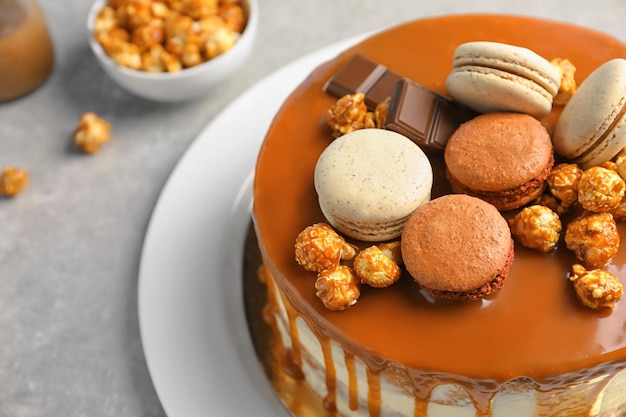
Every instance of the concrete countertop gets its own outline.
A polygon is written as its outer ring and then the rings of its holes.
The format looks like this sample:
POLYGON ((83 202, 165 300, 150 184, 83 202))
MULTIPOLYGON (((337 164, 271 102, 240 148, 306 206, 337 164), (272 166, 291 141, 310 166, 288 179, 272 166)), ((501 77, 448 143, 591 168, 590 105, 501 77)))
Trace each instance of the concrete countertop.
POLYGON ((40 0, 54 42, 56 62, 52 75, 38 91, 16 101, 0 104, 0 167, 15 165, 29 169, 30 185, 15 199, 0 198, 0 416, 114 416, 118 417, 165 416, 150 379, 142 349, 137 314, 137 278, 143 240, 155 202, 177 161, 203 128, 231 101, 271 72, 307 53, 348 37, 425 16, 471 12, 521 14, 566 21, 603 31, 626 41, 626 2, 615 0, 573 0, 477 1, 447 0, 424 3, 411 0, 311 0, 260 0, 259 37, 247 66, 205 98, 191 103, 165 104, 138 99, 118 87, 103 72, 88 47, 85 21, 92 2, 85 0, 40 0), (97 154, 89 156, 74 151, 69 139, 80 114, 92 110, 113 124, 113 139, 97 154))

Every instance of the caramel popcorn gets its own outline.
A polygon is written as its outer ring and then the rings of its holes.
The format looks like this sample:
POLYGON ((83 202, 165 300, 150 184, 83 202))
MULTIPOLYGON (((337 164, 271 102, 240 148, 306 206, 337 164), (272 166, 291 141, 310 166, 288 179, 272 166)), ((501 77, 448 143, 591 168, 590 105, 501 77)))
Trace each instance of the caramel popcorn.
POLYGON ((29 179, 28 172, 24 169, 10 166, 6 166, 0 176, 0 194, 1 194, 7 197, 13 197, 20 193, 28 183, 29 179))
POLYGON ((94 153, 98 152, 102 145, 109 141, 110 137, 110 124, 96 115, 95 113, 89 112, 81 114, 78 125, 72 137, 73 141, 77 145, 79 149, 86 153, 94 153))
POLYGON ((543 193, 534 200, 532 204, 544 206, 561 216, 568 213, 570 210, 570 206, 564 206, 561 200, 557 199, 555 196, 550 193, 543 193))
POLYGON ((615 158, 614 161, 615 165, 615 169, 622 178, 626 179, 626 148, 623 148, 618 154, 615 158))
POLYGON ((374 111, 374 120, 376 128, 384 128, 385 123, 388 113, 391 101, 391 97, 387 97, 387 98, 377 105, 374 111))
POLYGON ((615 302, 623 295, 623 286, 617 277, 613 274, 605 270, 597 269, 588 271, 582 265, 576 264, 572 266, 572 274, 569 279, 574 283, 574 287, 578 297, 582 304, 593 309, 597 309, 606 308, 613 309, 615 302))
POLYGON ((401 271, 397 263, 395 262, 376 246, 372 246, 361 251, 354 259, 354 270, 361 283, 367 284, 376 288, 384 288, 396 282, 400 277, 401 271))
POLYGON ((338 99, 334 105, 327 112, 327 122, 332 131, 332 135, 336 138, 353 131, 365 128, 371 128, 375 127, 374 116, 372 113, 367 111, 363 93, 355 93, 346 95, 338 99))
POLYGON ((401 245, 400 241, 390 242, 380 243, 376 246, 386 255, 393 261, 398 265, 402 265, 403 263, 402 255, 401 250, 401 245))
POLYGON ((509 222, 512 233, 521 244, 529 248, 544 252, 548 252, 556 247, 559 240, 562 225, 559 216, 552 210, 546 206, 538 205, 531 205, 523 209, 512 218, 509 222))
POLYGON ((556 58, 551 61, 552 66, 556 69, 561 77, 561 81, 557 95, 554 97, 553 102, 556 105, 565 105, 576 91, 577 89, 575 78, 576 67, 567 59, 556 58))
POLYGON ((315 283, 316 295, 329 310, 338 311, 344 310, 355 304, 358 300, 360 293, 359 282, 353 270, 345 265, 338 265, 325 270, 319 273, 315 283))
POLYGON ((306 270, 320 272, 332 267, 337 266, 343 260, 351 260, 356 256, 357 250, 355 246, 348 243, 329 225, 324 223, 317 223, 306 228, 297 236, 295 246, 295 257, 297 262, 306 270))
POLYGON ((550 192, 561 201, 562 205, 566 208, 572 206, 578 199, 578 187, 580 179, 582 175, 582 170, 575 164, 565 163, 554 166, 549 175, 547 181, 550 192))
POLYGON ((596 166, 583 171, 578 186, 578 200, 584 209, 593 212, 606 212, 615 209, 621 201, 626 191, 626 183, 617 172, 603 167, 596 166))
POLYGON ((621 202, 619 203, 617 207, 612 210, 608 212, 613 215, 614 219, 616 222, 620 222, 626 220, 626 198, 623 198, 621 202))
POLYGON ((174 72, 203 63, 231 49, 239 39, 247 23, 247 19, 240 0, 109 0, 107 5, 100 10, 94 23, 94 37, 113 60, 120 65, 139 70, 154 72, 174 72), (153 48, 160 45, 166 51, 157 54, 153 48))
POLYGON ((593 213, 588 215, 579 217, 571 222, 567 227, 565 237, 565 242, 568 249, 572 250, 580 261, 584 262, 592 268, 599 268, 609 263, 618 251, 620 238, 614 218, 610 213, 593 213))

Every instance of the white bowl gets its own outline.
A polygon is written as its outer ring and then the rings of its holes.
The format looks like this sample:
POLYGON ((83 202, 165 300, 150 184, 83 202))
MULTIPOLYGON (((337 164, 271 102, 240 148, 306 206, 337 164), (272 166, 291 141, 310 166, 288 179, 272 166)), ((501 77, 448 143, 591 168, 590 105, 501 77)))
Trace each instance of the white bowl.
POLYGON ((89 44, 93 52, 107 74, 122 87, 128 91, 143 98, 157 101, 172 102, 190 100, 205 96, 213 87, 231 76, 242 66, 249 56, 256 38, 258 23, 258 5, 257 0, 242 0, 242 4, 246 9, 248 19, 247 24, 237 43, 228 51, 202 64, 173 73, 152 73, 133 69, 121 66, 114 62, 106 53, 100 44, 94 39, 93 32, 94 23, 98 13, 106 4, 106 0, 96 0, 89 13, 87 23, 87 28, 89 32, 89 44))

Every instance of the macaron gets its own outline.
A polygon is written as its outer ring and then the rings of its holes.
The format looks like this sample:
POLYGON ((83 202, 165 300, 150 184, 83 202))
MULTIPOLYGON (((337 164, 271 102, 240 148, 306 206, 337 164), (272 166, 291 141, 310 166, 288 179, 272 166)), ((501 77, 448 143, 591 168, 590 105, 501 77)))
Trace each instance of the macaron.
POLYGON ((516 209, 534 200, 545 190, 546 181, 554 164, 553 148, 550 136, 546 129, 538 120, 527 114, 503 112, 482 114, 463 124, 451 135, 444 153, 446 168, 446 175, 454 192, 468 194, 482 199, 492 204, 501 211, 516 209))
POLYGON ((454 52, 452 69, 446 80, 446 87, 449 95, 457 101, 481 113, 504 111, 525 113, 539 119, 551 113, 553 99, 559 91, 561 76, 548 60, 527 48, 498 42, 474 41, 459 45, 454 52))
POLYGON ((434 298, 461 300, 476 300, 496 292, 502 288, 514 259, 514 243, 506 220, 494 206, 478 198, 462 194, 449 194, 434 199, 422 206, 412 214, 406 224, 401 237, 401 249, 403 261, 407 270, 414 280, 434 298))
POLYGON ((314 183, 321 210, 329 223, 340 232, 350 237, 365 241, 384 241, 399 237, 408 218, 419 206, 430 200, 433 178, 433 171, 427 156, 416 144, 402 134, 382 129, 362 129, 344 135, 334 140, 322 153, 317 161, 314 173, 314 183))
POLYGON ((617 58, 606 62, 594 70, 580 85, 577 91, 565 106, 556 124, 553 140, 555 151, 566 158, 586 169, 593 166, 601 165, 616 156, 626 145, 626 59, 617 58))

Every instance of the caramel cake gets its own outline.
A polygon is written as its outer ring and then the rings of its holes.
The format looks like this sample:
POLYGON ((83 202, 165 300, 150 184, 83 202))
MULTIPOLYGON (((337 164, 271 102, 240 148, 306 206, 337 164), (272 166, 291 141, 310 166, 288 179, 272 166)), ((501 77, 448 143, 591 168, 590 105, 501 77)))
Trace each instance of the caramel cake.
MULTIPOLYGON (((342 311, 330 311, 315 294, 316 274, 302 268, 294 258, 294 243, 299 233, 312 224, 326 222, 318 203, 313 176, 318 157, 333 140, 325 115, 338 99, 324 90, 327 82, 357 53, 443 96, 455 48, 466 41, 481 40, 504 42, 528 48, 548 59, 567 58, 577 66, 576 79, 579 84, 596 68, 611 58, 626 56, 626 45, 604 34, 563 23, 519 17, 484 15, 459 15, 414 21, 372 36, 315 69, 287 99, 273 121, 259 155, 254 186, 253 220, 263 260, 263 273, 267 280, 268 302, 266 316, 278 339, 274 351, 293 378, 309 385, 321 397, 320 401, 329 414, 371 417, 382 416, 448 417, 625 416, 626 408, 626 299, 618 300, 612 309, 591 309, 580 304, 570 278, 573 264, 581 263, 563 241, 563 232, 556 249, 544 253, 516 243, 513 262, 502 290, 481 300, 468 302, 438 301, 428 296, 403 269, 399 281, 385 289, 361 285, 359 302, 342 311)), ((441 151, 427 152, 435 174, 431 199, 451 193, 441 151)), ((620 249, 605 268, 626 284, 626 250, 620 249)), ((558 119, 560 108, 541 121, 551 134, 558 119)), ((347 237, 349 243, 363 249, 370 245, 347 237)), ((618 222, 618 229, 623 240, 626 229, 618 222)), ((465 251, 459 251, 459 256, 472 256, 465 251)))

